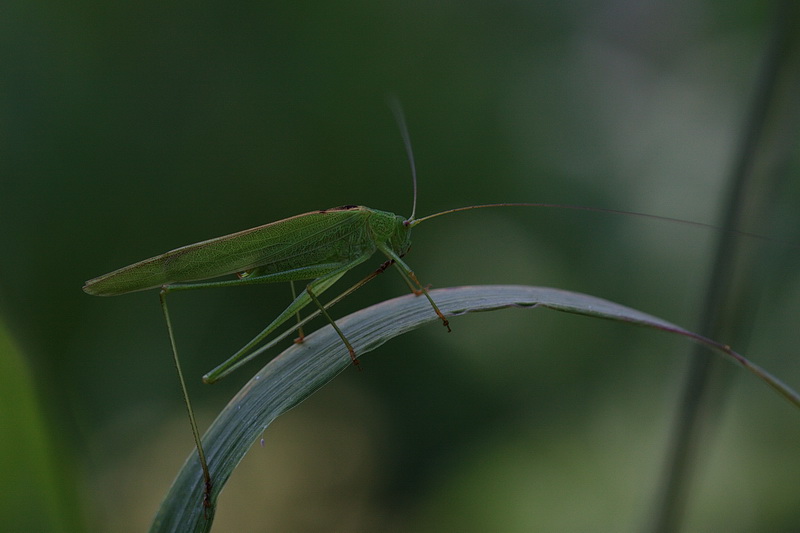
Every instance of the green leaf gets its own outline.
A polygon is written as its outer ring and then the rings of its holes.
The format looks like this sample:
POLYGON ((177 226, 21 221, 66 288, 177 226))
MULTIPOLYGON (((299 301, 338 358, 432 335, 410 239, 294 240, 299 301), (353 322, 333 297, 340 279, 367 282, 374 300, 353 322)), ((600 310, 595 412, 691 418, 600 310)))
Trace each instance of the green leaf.
MULTIPOLYGON (((338 336, 329 325, 306 337, 304 343, 293 345, 271 361, 252 378, 230 402, 210 427, 203 440, 213 481, 212 504, 233 471, 254 442, 274 419, 298 404, 353 363, 338 336)), ((460 287, 430 291, 431 296, 446 316, 514 307, 525 309, 541 307, 630 323, 684 336, 725 354, 767 383, 800 408, 800 396, 778 380, 728 347, 653 316, 606 300, 583 294, 543 287, 501 285, 460 287)), ((363 309, 336 321, 360 357, 394 337, 438 319, 425 298, 407 295, 363 309)), ((164 501, 151 528, 152 532, 193 532, 211 530, 214 508, 203 508, 203 481, 197 457, 194 451, 187 460, 164 501)))

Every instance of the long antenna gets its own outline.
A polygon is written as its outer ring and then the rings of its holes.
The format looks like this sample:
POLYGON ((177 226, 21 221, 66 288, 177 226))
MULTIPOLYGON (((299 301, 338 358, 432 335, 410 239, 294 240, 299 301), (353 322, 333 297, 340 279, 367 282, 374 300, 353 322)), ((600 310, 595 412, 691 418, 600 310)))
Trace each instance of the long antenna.
POLYGON ((401 135, 403 139, 407 155, 411 168, 413 187, 413 199, 411 216, 405 223, 410 224, 415 218, 417 198, 417 178, 415 162, 412 147, 403 109, 398 98, 392 95, 388 99, 388 103, 394 116, 400 130, 401 135))
MULTIPOLYGON (((395 118, 401 133, 411 168, 413 187, 413 200, 411 216, 403 223, 409 227, 413 227, 424 221, 448 214, 469 210, 500 207, 533 207, 563 209, 583 211, 616 215, 629 215, 682 224, 689 226, 719 230, 720 228, 711 224, 691 221, 664 216, 621 210, 564 204, 544 203, 498 203, 467 206, 450 209, 415 219, 417 196, 417 177, 415 160, 403 109, 399 99, 391 94, 387 99, 390 108, 395 118)), ((798 245, 775 240, 762 235, 744 231, 732 230, 731 234, 742 236, 772 243, 780 244, 794 248, 800 248, 798 245)))
MULTIPOLYGON (((547 203, 495 203, 460 207, 447 210, 429 215, 416 220, 409 220, 407 224, 412 227, 424 221, 444 215, 468 210, 501 207, 533 207, 563 209, 583 211, 615 215, 623 215, 636 216, 686 225, 696 227, 721 230, 715 225, 658 215, 630 211, 583 206, 547 203)), ((729 233, 794 248, 800 248, 800 246, 790 242, 785 242, 754 233, 736 230, 729 233)))

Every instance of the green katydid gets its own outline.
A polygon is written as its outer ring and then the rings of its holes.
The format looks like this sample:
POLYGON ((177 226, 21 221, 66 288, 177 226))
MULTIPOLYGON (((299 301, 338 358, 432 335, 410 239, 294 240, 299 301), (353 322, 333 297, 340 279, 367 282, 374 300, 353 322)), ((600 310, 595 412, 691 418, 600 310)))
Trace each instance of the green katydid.
MULTIPOLYGON (((393 265, 415 294, 425 296, 444 325, 450 330, 448 321, 438 308, 425 287, 402 258, 410 248, 410 229, 424 221, 447 214, 473 209, 516 206, 565 208, 610 213, 639 214, 608 209, 541 203, 506 203, 475 205, 452 209, 415 219, 417 192, 416 168, 405 122, 397 106, 395 110, 411 166, 413 189, 412 215, 408 218, 362 206, 349 205, 302 214, 250 229, 178 248, 87 281, 82 290, 92 295, 111 296, 151 289, 160 289, 160 302, 167 326, 171 347, 206 485, 205 505, 210 505, 211 478, 180 365, 166 298, 170 292, 239 285, 291 282, 294 295, 293 281, 312 280, 282 313, 241 349, 202 378, 205 383, 213 383, 298 330, 302 341, 302 326, 322 314, 338 333, 354 364, 358 364, 357 356, 350 343, 328 313, 329 308, 393 265), (318 297, 349 271, 370 258, 378 250, 387 258, 380 267, 323 306, 318 297), (261 346, 266 338, 295 316, 298 323, 261 346), (299 313, 313 301, 317 309, 300 321, 299 313), (203 281, 233 274, 233 280, 203 281)), ((652 218, 684 222, 666 217, 643 215, 652 218)))

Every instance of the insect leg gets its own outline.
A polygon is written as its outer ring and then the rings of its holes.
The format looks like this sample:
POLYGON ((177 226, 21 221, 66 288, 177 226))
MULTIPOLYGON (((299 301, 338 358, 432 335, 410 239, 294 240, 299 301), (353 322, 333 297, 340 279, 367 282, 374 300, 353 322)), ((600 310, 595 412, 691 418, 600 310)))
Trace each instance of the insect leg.
MULTIPOLYGON (((296 313, 296 317, 298 325, 297 329, 298 337, 293 341, 296 343, 302 343, 304 339, 304 334, 303 329, 301 323, 301 317, 299 309, 296 313)), ((294 281, 290 279, 290 285, 292 296, 292 301, 296 300, 297 296, 295 288, 294 281)))
POLYGON ((439 309, 431 297, 426 287, 421 284, 414 273, 406 263, 392 250, 385 246, 379 246, 379 249, 394 263, 401 275, 412 290, 417 295, 422 294, 427 298, 435 313, 442 321, 443 325, 447 328, 448 332, 451 332, 449 322, 439 309))
MULTIPOLYGON (((313 300, 308 291, 302 291, 287 308, 254 338, 232 356, 203 377, 204 383, 212 383, 221 378, 262 352, 267 347, 256 348, 266 337, 275 331, 283 324, 294 316, 313 300)), ((341 264, 327 272, 313 281, 309 285, 317 296, 321 294, 335 283, 348 271, 368 258, 370 254, 366 253, 343 265, 341 264)), ((266 345, 270 348, 274 343, 288 336, 292 330, 288 330, 266 345)), ((316 317, 316 313, 298 322, 298 327, 305 325, 310 319, 316 317)), ((270 281, 290 281, 290 279, 282 279, 278 280, 271 276, 270 281)), ((250 283, 258 282, 258 278, 253 278, 250 283)), ((244 282, 246 279, 234 281, 244 282)), ((186 285, 180 285, 176 287, 186 287, 186 285)), ((301 276, 293 279, 303 279, 301 276)), ((362 286, 358 283, 356 288, 362 286)))
MULTIPOLYGON (((215 375, 212 380, 210 372, 204 378, 204 382, 212 382, 222 377, 252 359, 258 356, 277 345, 281 341, 290 335, 294 328, 285 331, 250 353, 243 359, 238 361, 224 372, 220 375, 215 375)), ((325 310, 328 310, 386 270, 393 263, 391 260, 383 263, 380 267, 340 294, 323 306, 325 310)), ((322 314, 321 310, 317 309, 302 319, 299 325, 304 326, 308 323, 322 314)), ((247 345, 253 344, 258 339, 263 340, 263 336, 259 335, 247 345)), ((300 296, 308 296, 305 292, 300 296)), ((320 294, 319 289, 316 294, 320 294)))
POLYGON ((359 363, 355 351, 346 337, 327 311, 331 307, 345 296, 350 294, 362 286, 382 273, 394 263, 394 260, 390 259, 382 263, 380 267, 350 288, 341 295, 326 305, 322 305, 312 289, 310 284, 306 287, 306 291, 318 307, 319 311, 315 314, 323 314, 328 321, 340 337, 348 350, 352 361, 356 367, 359 363))
POLYGON ((359 364, 354 349, 341 330, 336 324, 327 311, 325 307, 321 303, 313 291, 310 284, 306 287, 306 291, 310 297, 318 307, 320 311, 337 333, 347 348, 353 364, 357 366, 359 364))
MULTIPOLYGON (((231 357, 203 376, 203 381, 210 384, 223 377, 262 351, 251 353, 263 340, 298 313, 312 301, 305 291, 297 296, 294 301, 257 335, 231 357)), ((338 269, 319 278, 313 282, 317 284, 320 293, 326 290, 342 277, 346 271, 338 269)), ((301 327, 309 320, 305 319, 300 321, 296 327, 288 330, 275 340, 281 340, 300 327, 301 327)))
POLYGON ((167 305, 166 296, 166 292, 163 288, 160 292, 160 300, 167 327, 175 365, 181 387, 184 400, 187 410, 192 431, 198 454, 200 464, 202 469, 205 486, 203 504, 206 509, 212 507, 211 494, 212 482, 200 435, 191 404, 179 359, 171 321, 167 305))

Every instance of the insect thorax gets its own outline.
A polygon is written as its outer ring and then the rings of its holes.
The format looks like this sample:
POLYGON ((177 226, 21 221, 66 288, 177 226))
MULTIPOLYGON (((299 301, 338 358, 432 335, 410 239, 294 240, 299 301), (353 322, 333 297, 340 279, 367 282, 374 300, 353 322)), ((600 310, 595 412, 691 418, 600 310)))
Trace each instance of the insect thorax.
POLYGON ((376 210, 371 210, 371 215, 368 221, 369 228, 376 242, 386 242, 398 255, 404 255, 410 246, 410 228, 404 223, 405 219, 401 216, 389 212, 376 210))

